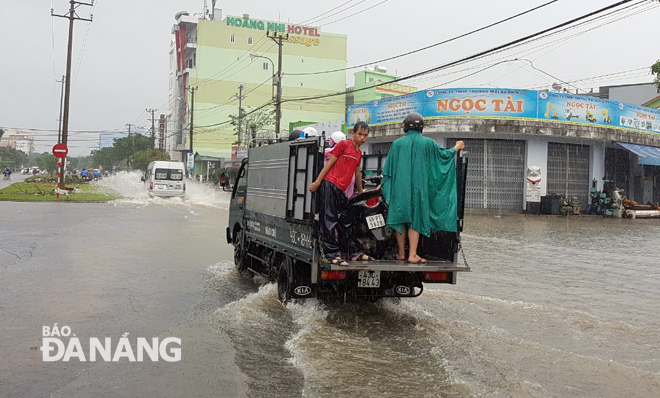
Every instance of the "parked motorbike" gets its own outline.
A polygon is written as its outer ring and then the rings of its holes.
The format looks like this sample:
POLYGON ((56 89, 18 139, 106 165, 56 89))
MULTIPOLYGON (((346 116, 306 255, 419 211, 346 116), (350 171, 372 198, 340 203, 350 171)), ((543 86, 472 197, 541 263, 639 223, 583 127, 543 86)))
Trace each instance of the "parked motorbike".
MULTIPOLYGON (((365 252, 376 259, 390 259, 394 257, 397 247, 393 230, 385 225, 387 217, 387 205, 380 189, 374 189, 359 194, 348 201, 351 209, 352 223, 351 234, 360 244, 365 252)), ((381 177, 373 177, 366 180, 376 185, 380 183, 381 177)))

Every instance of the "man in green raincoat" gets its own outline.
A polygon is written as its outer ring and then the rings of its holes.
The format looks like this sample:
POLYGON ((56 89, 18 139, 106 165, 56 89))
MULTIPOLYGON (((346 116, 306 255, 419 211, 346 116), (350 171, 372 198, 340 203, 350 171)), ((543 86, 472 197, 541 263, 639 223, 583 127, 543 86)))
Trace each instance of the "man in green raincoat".
POLYGON ((398 260, 406 261, 405 250, 406 229, 409 241, 409 253, 407 260, 412 263, 425 263, 426 259, 421 258, 417 253, 420 234, 429 237, 432 229, 453 232, 457 232, 457 191, 456 184, 455 153, 464 148, 464 141, 458 141, 455 147, 448 149, 443 148, 430 138, 422 136, 424 122, 420 113, 411 113, 404 120, 404 136, 394 141, 387 157, 383 172, 382 190, 389 207, 387 221, 387 225, 395 229, 398 246, 398 260))

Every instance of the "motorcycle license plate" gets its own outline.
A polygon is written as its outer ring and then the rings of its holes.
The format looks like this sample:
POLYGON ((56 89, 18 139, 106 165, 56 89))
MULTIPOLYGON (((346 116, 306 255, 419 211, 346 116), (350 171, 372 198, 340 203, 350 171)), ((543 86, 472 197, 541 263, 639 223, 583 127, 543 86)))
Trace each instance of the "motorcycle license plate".
POLYGON ((380 271, 366 270, 360 270, 358 276, 358 287, 369 288, 380 288, 380 271))
POLYGON ((378 228, 385 226, 385 222, 384 218, 382 214, 375 214, 377 215, 367 216, 366 219, 369 229, 373 229, 378 228))

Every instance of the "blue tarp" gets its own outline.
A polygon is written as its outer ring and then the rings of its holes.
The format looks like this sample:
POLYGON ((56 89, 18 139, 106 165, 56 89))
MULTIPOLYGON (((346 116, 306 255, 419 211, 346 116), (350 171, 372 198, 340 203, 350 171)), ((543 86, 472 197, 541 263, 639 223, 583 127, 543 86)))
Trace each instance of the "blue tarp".
POLYGON ((640 145, 636 144, 617 142, 618 145, 638 156, 638 164, 643 165, 647 165, 660 166, 660 148, 651 146, 640 145))

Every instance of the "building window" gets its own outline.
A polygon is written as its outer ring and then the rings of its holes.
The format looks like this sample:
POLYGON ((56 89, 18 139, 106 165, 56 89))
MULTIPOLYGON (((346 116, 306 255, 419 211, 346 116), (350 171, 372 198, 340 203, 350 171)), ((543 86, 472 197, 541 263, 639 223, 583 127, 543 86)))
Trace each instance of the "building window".
POLYGON ((374 80, 371 76, 368 80, 368 82, 373 82, 374 80))
POLYGON ((263 70, 267 70, 265 71, 269 70, 269 62, 263 62, 263 70))
POLYGON ((234 39, 236 39, 235 34, 231 34, 230 37, 230 43, 235 43, 236 40, 234 39))
POLYGON ((249 36, 247 40, 247 44, 250 45, 254 44, 253 43, 253 37, 249 36))

